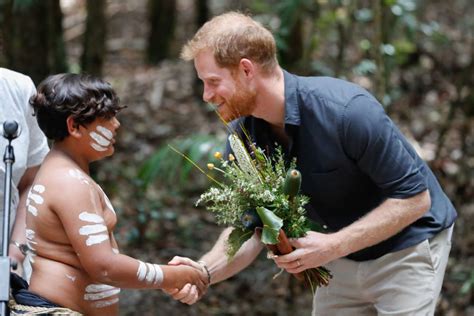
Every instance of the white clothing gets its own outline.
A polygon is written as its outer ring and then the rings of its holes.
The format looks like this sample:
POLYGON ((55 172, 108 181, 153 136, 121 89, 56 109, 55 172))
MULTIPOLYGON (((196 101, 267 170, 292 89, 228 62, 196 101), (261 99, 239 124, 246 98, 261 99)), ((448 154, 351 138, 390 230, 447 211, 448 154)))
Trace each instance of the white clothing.
MULTIPOLYGON (((40 129, 35 117, 33 115, 33 110, 29 102, 30 97, 36 93, 36 89, 31 79, 27 76, 4 68, 0 68, 0 123, 2 127, 5 120, 15 120, 19 125, 21 132, 18 138, 14 139, 12 143, 14 150, 15 161, 12 166, 12 187, 11 192, 12 198, 10 220, 10 233, 14 221, 19 199, 19 193, 17 187, 26 169, 41 164, 49 150, 46 137, 40 129)), ((8 141, 0 134, 0 152, 2 159, 0 163, 0 199, 1 203, 0 212, 0 218, 3 218, 3 213, 5 174, 5 165, 3 161, 3 157, 8 141)))

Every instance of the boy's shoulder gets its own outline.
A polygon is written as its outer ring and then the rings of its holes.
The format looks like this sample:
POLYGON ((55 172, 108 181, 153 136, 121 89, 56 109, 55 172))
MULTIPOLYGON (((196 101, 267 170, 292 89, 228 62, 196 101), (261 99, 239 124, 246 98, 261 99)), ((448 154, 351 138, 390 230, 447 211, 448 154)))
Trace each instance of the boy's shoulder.
POLYGON ((34 181, 34 185, 40 185, 44 187, 46 195, 49 201, 62 201, 60 200, 72 201, 83 198, 85 195, 96 194, 98 193, 98 187, 94 180, 85 172, 73 164, 70 164, 60 161, 48 160, 42 165, 34 181))

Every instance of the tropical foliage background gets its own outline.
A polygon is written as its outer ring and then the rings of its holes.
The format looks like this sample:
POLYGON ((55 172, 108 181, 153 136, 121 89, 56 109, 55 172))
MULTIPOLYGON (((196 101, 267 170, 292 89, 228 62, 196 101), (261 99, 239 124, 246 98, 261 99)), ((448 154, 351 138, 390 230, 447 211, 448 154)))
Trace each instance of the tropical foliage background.
MULTIPOLYGON (((271 29, 277 39, 280 63, 287 69, 301 75, 326 75, 339 77, 358 83, 376 95, 430 165, 458 210, 459 218, 456 223, 451 256, 438 308, 437 315, 474 315, 474 11, 474 4, 469 0, 239 0, 133 0, 0 0, 0 66, 20 71, 32 77, 37 85, 47 75, 66 71, 91 73, 103 76, 114 85, 127 109, 118 117, 122 123, 115 156, 94 165, 94 176, 111 198, 120 216, 117 237, 124 252, 148 261, 165 262, 177 254, 197 258, 211 248, 220 231, 212 215, 193 206, 198 196, 208 187, 209 181, 167 148, 170 143, 203 165, 212 160, 212 153, 223 146, 225 129, 210 108, 200 100, 202 90, 191 65, 178 59, 180 48, 204 22, 216 14, 235 9, 250 13, 271 29)), ((311 293, 285 274, 272 283, 271 277, 278 269, 262 255, 252 266, 237 276, 212 288, 201 302, 191 307, 173 301, 160 291, 123 290, 121 300, 122 315, 310 315, 311 293)))

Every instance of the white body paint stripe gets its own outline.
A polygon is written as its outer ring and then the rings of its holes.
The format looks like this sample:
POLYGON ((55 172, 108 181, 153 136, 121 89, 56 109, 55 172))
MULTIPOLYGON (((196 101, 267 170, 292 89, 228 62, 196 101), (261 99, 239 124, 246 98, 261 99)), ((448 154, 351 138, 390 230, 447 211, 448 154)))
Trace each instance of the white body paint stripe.
POLYGON ((116 248, 112 248, 112 252, 116 254, 119 254, 120 253, 118 249, 116 248))
POLYGON ((86 184, 90 184, 87 177, 86 178, 85 174, 78 169, 70 169, 68 173, 69 173, 69 175, 77 179, 81 180, 82 183, 86 184))
POLYGON ((105 232, 107 231, 107 227, 105 225, 101 224, 96 224, 94 225, 86 225, 81 227, 79 231, 80 235, 87 235, 96 234, 101 232, 105 232))
POLYGON ((115 212, 114 208, 106 194, 104 192, 105 202, 107 207, 115 214, 115 212))
POLYGON ((106 148, 105 148, 95 143, 91 143, 91 147, 97 151, 102 152, 102 151, 106 151, 108 149, 106 148))
POLYGON ((155 278, 153 283, 156 284, 161 284, 163 280, 163 272, 160 266, 156 264, 153 265, 153 266, 155 270, 155 278))
POLYGON ((86 222, 97 223, 104 223, 104 219, 100 216, 94 213, 84 212, 83 212, 79 214, 79 219, 86 222))
POLYGON ((29 205, 28 204, 27 209, 32 215, 37 216, 38 212, 37 208, 31 205, 29 205))
POLYGON ((35 237, 35 233, 34 231, 30 229, 26 229, 25 232, 26 238, 29 239, 33 239, 35 237))
POLYGON ((116 288, 115 287, 105 284, 89 284, 85 289, 86 292, 88 293, 92 293, 106 291, 112 289, 116 288))
POLYGON ((153 264, 147 263, 146 264, 148 269, 146 277, 146 283, 150 284, 153 283, 155 278, 156 272, 155 267, 154 269, 153 264))
MULTIPOLYGON (((35 231, 32 230, 27 228, 25 231, 25 235, 27 240, 26 243, 30 250, 35 251, 35 248, 31 245, 36 245, 37 243, 38 242, 34 241, 35 235, 35 231)), ((32 265, 35 261, 34 259, 35 255, 33 252, 29 251, 28 251, 26 255, 26 260, 28 260, 32 265)))
POLYGON ((86 241, 86 245, 89 246, 101 243, 109 239, 108 235, 102 234, 98 234, 100 235, 93 235, 89 236, 87 240, 86 241))
POLYGON ((147 270, 145 263, 144 263, 141 261, 139 261, 139 268, 138 266, 137 276, 139 281, 143 281, 145 278, 147 270))
POLYGON ((113 133, 108 129, 100 125, 99 124, 96 128, 96 130, 102 134, 105 137, 110 140, 113 138, 113 133))
POLYGON ((75 281, 76 277, 77 276, 73 276, 66 274, 65 276, 73 282, 75 281))
POLYGON ((43 204, 44 200, 42 196, 38 194, 31 193, 31 190, 29 195, 28 193, 28 198, 32 200, 37 204, 43 204))
POLYGON ((115 211, 113 206, 110 200, 101 187, 99 186, 100 189, 104 196, 104 200, 107 207, 108 208, 115 214, 115 211))
POLYGON ((45 187, 42 185, 38 184, 33 186, 33 190, 39 193, 43 193, 45 191, 45 187))
POLYGON ((112 305, 117 304, 115 303, 119 302, 119 298, 115 298, 113 299, 107 300, 96 302, 92 305, 97 308, 103 308, 112 305))
POLYGON ((114 288, 112 289, 96 293, 88 293, 84 295, 84 300, 98 300, 116 295, 120 293, 120 288, 114 288))
POLYGON ((93 140, 97 142, 98 145, 105 147, 109 146, 111 142, 101 135, 95 132, 90 132, 90 134, 89 134, 93 140))

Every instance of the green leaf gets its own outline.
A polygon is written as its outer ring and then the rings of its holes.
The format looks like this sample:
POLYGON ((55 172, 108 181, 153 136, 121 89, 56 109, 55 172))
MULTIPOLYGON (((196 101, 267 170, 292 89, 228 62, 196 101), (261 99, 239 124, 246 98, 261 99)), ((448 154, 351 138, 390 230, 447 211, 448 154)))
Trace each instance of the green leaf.
POLYGON ((279 217, 273 212, 263 207, 256 207, 257 212, 261 219, 264 225, 263 228, 261 240, 264 244, 277 244, 278 242, 279 229, 283 226, 283 220, 279 217))
POLYGON ((244 230, 240 228, 234 228, 228 237, 227 242, 227 255, 229 259, 232 259, 233 257, 244 243, 249 239, 250 239, 254 232, 249 230, 244 230))

